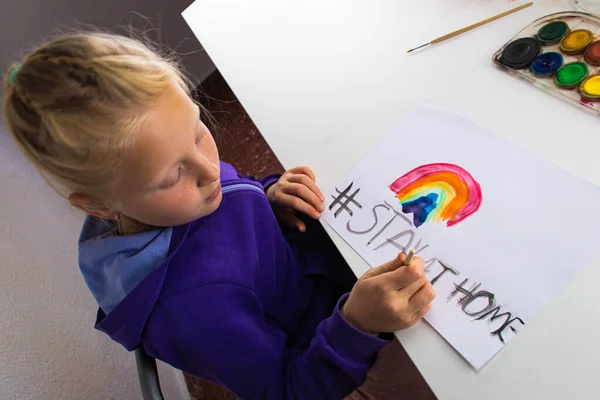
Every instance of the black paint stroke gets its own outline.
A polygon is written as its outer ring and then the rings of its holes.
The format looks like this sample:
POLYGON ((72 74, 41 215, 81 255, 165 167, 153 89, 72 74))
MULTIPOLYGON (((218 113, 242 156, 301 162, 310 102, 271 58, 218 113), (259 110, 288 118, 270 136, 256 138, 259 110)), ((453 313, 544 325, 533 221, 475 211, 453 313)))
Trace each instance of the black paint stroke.
POLYGON ((499 318, 505 317, 504 323, 497 329, 490 334, 493 336, 498 336, 499 340, 504 344, 505 342, 504 338, 502 334, 506 328, 510 327, 511 331, 516 334, 517 332, 514 327, 510 326, 511 323, 516 321, 522 324, 520 325, 525 325, 524 321, 518 317, 513 317, 512 313, 506 311, 500 314, 497 313, 501 310, 501 306, 496 306, 496 307, 486 312, 475 319, 476 320, 481 320, 485 319, 488 315, 493 314, 489 319, 490 323, 499 318))
POLYGON ((353 216, 353 211, 349 207, 350 203, 355 204, 358 208, 362 208, 362 205, 355 200, 355 196, 360 192, 360 188, 355 190, 352 194, 348 195, 348 193, 351 189, 353 185, 353 181, 347 188, 340 192, 339 189, 335 188, 338 193, 338 197, 331 196, 334 200, 328 209, 331 210, 335 207, 333 206, 339 205, 339 207, 334 214, 334 219, 344 210, 349 213, 350 216, 353 216))
POLYGON ((525 325, 524 321, 518 317, 514 317, 512 313, 507 311, 500 313, 502 306, 496 304, 495 295, 488 291, 476 291, 481 285, 481 283, 476 283, 469 290, 464 287, 469 279, 467 278, 459 284, 454 283, 455 289, 451 294, 448 299, 449 300, 459 293, 466 295, 457 302, 461 307, 462 311, 467 315, 473 317, 478 321, 484 320, 490 316, 488 321, 491 323, 500 318, 505 317, 504 321, 500 327, 490 333, 493 336, 497 336, 500 341, 505 345, 505 340, 502 334, 508 327, 516 335, 517 331, 511 324, 518 321, 521 325, 525 325), (488 297, 488 305, 483 309, 476 312, 470 312, 466 309, 471 302, 480 297, 488 297))
POLYGON ((408 249, 410 249, 415 237, 415 233, 412 229, 408 229, 401 232, 397 234, 390 238, 388 238, 381 244, 372 250, 377 250, 383 247, 391 244, 392 245, 401 251, 405 251, 408 249), (411 235, 409 239, 405 246, 400 244, 395 241, 407 235, 411 235))
POLYGON ((407 217, 400 211, 399 211, 391 205, 386 201, 384 201, 384 204, 391 208, 394 212, 395 214, 401 218, 412 227, 414 227, 414 225, 411 219, 407 217))
POLYGON ((363 235, 368 233, 372 231, 378 223, 379 222, 376 210, 378 207, 382 207, 386 209, 386 210, 390 210, 389 209, 386 205, 382 204, 377 204, 379 205, 375 205, 372 209, 372 213, 375 221, 371 227, 365 230, 361 231, 354 230, 350 227, 350 223, 351 221, 349 220, 346 225, 346 230, 351 233, 359 235, 363 235))
POLYGON ((394 208, 393 206, 388 203, 384 201, 384 204, 388 206, 394 213, 394 214, 390 220, 367 242, 366 246, 368 247, 382 232, 394 221, 396 217, 399 217, 409 224, 411 227, 413 226, 412 221, 405 216, 399 211, 394 208))
POLYGON ((484 313, 488 311, 495 306, 495 295, 488 291, 480 291, 475 293, 466 300, 462 302, 461 308, 464 313, 469 316, 475 316, 479 314, 484 313), (477 299, 482 297, 486 297, 489 303, 482 309, 475 312, 470 312, 466 309, 471 303, 477 299))
POLYGON ((414 247, 415 251, 415 255, 419 255, 420 252, 428 248, 429 246, 429 244, 426 244, 421 247, 422 239, 419 239, 417 243, 414 247))
MULTIPOLYGON (((460 272, 447 264, 441 260, 440 260, 436 258, 431 259, 436 261, 442 266, 443 270, 429 282, 433 285, 447 272, 449 271, 450 272, 456 276, 460 275, 460 272)), ((431 264, 425 269, 430 268, 431 264)))
POLYGON ((450 294, 446 300, 451 301, 453 297, 459 293, 466 295, 457 301, 459 305, 468 297, 473 295, 473 292, 481 286, 481 283, 475 283, 473 287, 471 289, 467 289, 463 286, 469 281, 469 278, 465 278, 461 283, 462 284, 458 284, 454 283, 455 288, 450 294))

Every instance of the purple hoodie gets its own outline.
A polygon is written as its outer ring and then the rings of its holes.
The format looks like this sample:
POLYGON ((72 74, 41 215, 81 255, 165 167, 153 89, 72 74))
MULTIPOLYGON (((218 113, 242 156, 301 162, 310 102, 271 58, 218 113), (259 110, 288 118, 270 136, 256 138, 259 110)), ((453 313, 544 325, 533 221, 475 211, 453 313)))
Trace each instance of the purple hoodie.
POLYGON ((221 163, 223 199, 221 205, 213 214, 184 225, 138 235, 114 236, 88 219, 80 240, 80 263, 87 282, 100 304, 96 326, 130 351, 141 345, 148 354, 184 371, 226 387, 243 399, 341 399, 360 385, 374 362, 380 348, 389 342, 357 331, 345 321, 339 311, 347 297, 344 293, 351 285, 341 283, 348 268, 318 224, 309 225, 306 234, 286 232, 279 226, 264 192, 278 177, 270 176, 258 181, 241 178, 230 165, 221 163), (115 281, 121 282, 117 291, 110 287, 115 281))

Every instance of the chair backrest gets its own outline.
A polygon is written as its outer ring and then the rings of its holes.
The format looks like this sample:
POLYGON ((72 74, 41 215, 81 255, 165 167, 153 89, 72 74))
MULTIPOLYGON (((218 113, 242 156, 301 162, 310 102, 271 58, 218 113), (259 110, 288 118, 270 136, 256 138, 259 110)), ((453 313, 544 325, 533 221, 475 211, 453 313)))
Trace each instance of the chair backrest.
POLYGON ((160 385, 157 367, 156 360, 147 354, 141 346, 135 350, 135 354, 138 376, 143 400, 164 400, 160 385))

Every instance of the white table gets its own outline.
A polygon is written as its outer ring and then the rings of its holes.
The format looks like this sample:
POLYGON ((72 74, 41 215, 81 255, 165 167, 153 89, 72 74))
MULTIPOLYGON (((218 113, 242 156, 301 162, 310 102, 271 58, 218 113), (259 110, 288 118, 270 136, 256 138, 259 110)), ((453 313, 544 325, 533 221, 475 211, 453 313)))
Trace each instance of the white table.
MULTIPOLYGON (((600 185, 600 118, 552 97, 495 67, 491 61, 492 54, 528 23, 546 14, 573 8, 570 1, 537 0, 533 7, 416 54, 407 55, 406 50, 441 35, 525 2, 481 0, 368 0, 295 0, 197 0, 183 15, 272 148, 286 167, 305 164, 313 167, 323 191, 328 191, 412 108, 424 100, 430 100, 600 185)), ((600 316, 595 303, 599 301, 600 262, 589 267, 479 373, 474 372, 434 330, 424 323, 401 333, 399 338, 439 399, 600 399, 600 379, 598 375, 600 316)), ((365 262, 333 232, 328 231, 358 276, 368 268, 365 262)))

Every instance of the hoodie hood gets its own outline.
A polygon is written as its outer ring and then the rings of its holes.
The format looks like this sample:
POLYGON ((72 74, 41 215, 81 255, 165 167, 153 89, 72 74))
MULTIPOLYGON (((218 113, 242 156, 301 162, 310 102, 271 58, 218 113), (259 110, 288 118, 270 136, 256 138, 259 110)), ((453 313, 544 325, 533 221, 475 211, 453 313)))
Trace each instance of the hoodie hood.
POLYGON ((115 235, 115 228, 96 217, 88 216, 85 221, 79 240, 79 266, 85 281, 102 311, 106 314, 111 313, 124 298, 152 271, 167 258, 169 250, 173 228, 163 228, 131 235, 121 236, 115 235))

